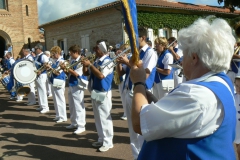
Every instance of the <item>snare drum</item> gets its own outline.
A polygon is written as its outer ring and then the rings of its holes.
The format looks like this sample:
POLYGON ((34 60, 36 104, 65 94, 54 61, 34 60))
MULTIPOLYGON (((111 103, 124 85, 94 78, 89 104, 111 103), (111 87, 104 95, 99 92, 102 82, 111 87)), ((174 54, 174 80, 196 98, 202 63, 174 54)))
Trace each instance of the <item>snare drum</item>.
POLYGON ((29 85, 25 85, 19 82, 17 82, 16 85, 16 91, 17 95, 21 96, 25 96, 29 94, 31 90, 29 85))
POLYGON ((4 87, 6 88, 8 83, 9 83, 10 79, 10 75, 8 74, 3 74, 0 80, 4 87))
POLYGON ((29 84, 35 80, 37 75, 36 74, 34 71, 36 70, 35 64, 32 61, 28 60, 23 60, 18 62, 17 62, 14 67, 13 69, 13 73, 14 77, 17 81, 18 82, 19 82, 23 84, 29 84))

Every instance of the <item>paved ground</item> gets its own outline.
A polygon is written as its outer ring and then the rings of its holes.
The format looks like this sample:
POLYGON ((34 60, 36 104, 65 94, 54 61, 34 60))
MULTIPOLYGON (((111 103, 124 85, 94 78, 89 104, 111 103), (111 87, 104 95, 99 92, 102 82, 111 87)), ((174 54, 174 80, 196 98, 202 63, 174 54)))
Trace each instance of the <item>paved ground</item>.
MULTIPOLYGON (((104 153, 99 152, 99 151, 91 146, 91 143, 97 140, 97 134, 95 128, 93 113, 91 104, 90 103, 90 95, 86 90, 85 94, 86 118, 87 123, 86 126, 86 132, 80 135, 73 135, 71 131, 65 129, 65 126, 70 124, 69 119, 66 123, 56 124, 53 120, 55 114, 53 108, 53 102, 52 98, 49 98, 50 112, 46 114, 41 114, 35 110, 37 106, 25 106, 26 99, 25 97, 23 102, 16 102, 8 99, 9 96, 6 90, 0 90, 0 128, 1 126, 0 135, 0 160, 31 160, 35 159, 52 160, 91 160, 129 159, 133 159, 129 143, 129 135, 127 127, 127 122, 119 119, 123 113, 121 102, 118 91, 115 89, 113 92, 112 102, 113 101, 112 115, 114 126, 114 148, 104 153)), ((67 106, 68 114, 69 118, 69 110, 67 106)))

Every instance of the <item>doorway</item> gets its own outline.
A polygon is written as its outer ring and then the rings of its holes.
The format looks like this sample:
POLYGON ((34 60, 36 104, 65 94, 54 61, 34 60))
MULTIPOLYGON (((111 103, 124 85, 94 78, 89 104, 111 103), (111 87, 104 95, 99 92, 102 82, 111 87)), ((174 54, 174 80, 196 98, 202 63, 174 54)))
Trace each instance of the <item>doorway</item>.
POLYGON ((0 58, 3 58, 4 54, 4 52, 6 49, 6 44, 5 40, 1 35, 0 38, 0 58))

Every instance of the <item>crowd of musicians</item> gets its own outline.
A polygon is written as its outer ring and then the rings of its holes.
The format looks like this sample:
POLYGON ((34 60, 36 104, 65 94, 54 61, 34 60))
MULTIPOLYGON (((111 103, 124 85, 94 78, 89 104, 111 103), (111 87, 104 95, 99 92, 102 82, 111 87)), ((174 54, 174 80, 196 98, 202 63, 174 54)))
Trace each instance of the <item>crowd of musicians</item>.
MULTIPOLYGON (((61 47, 53 46, 49 52, 44 53, 42 44, 37 44, 32 51, 26 48, 22 49, 22 57, 15 61, 11 52, 6 52, 5 56, 4 73, 10 74, 10 79, 7 88, 12 99, 22 100, 22 96, 16 93, 14 76, 11 71, 19 61, 26 60, 33 62, 36 67, 37 79, 29 84, 30 90, 27 105, 36 105, 35 89, 37 90, 39 110, 42 114, 49 112, 48 95, 52 95, 56 115, 54 120, 59 123, 67 121, 66 100, 64 94, 66 85, 68 85, 68 100, 70 112, 70 124, 65 129, 75 129, 74 134, 80 134, 85 131, 86 119, 86 113, 84 103, 84 90, 88 89, 91 94, 91 99, 98 139, 91 145, 103 153, 113 147, 113 139, 114 133, 111 115, 112 103, 112 80, 118 85, 124 112, 122 119, 127 120, 130 137, 130 144, 134 159, 158 159, 157 157, 164 159, 210 159, 230 159, 234 157, 234 153, 232 145, 234 138, 236 123, 236 107, 239 114, 240 78, 238 74, 239 62, 230 59, 240 59, 238 46, 235 39, 230 31, 230 27, 224 20, 220 19, 210 22, 201 18, 191 26, 180 31, 178 40, 174 37, 169 38, 159 37, 154 40, 155 46, 151 46, 151 42, 147 39, 147 29, 143 27, 138 28, 139 55, 140 61, 137 65, 131 62, 132 55, 129 51, 129 45, 125 44, 116 48, 108 47, 108 42, 101 40, 97 41, 92 55, 81 54, 81 50, 78 45, 74 45, 69 48, 70 59, 66 60, 61 56, 61 47), (215 143, 223 149, 215 147, 215 143), (234 56, 233 45, 236 49, 234 56), (235 91, 232 89, 235 82, 235 91), (51 91, 49 94, 47 88, 51 91)), ((240 143, 238 128, 235 143, 240 143)))

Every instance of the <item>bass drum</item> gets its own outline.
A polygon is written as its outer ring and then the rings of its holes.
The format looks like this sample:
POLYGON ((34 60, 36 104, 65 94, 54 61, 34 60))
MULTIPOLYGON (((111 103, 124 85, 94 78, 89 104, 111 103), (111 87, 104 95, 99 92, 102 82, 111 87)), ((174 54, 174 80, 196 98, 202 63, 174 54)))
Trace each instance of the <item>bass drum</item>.
POLYGON ((13 74, 15 79, 19 82, 23 84, 29 84, 35 80, 37 75, 34 71, 37 70, 34 63, 32 61, 28 60, 22 60, 15 64, 14 68, 13 69, 13 74))

